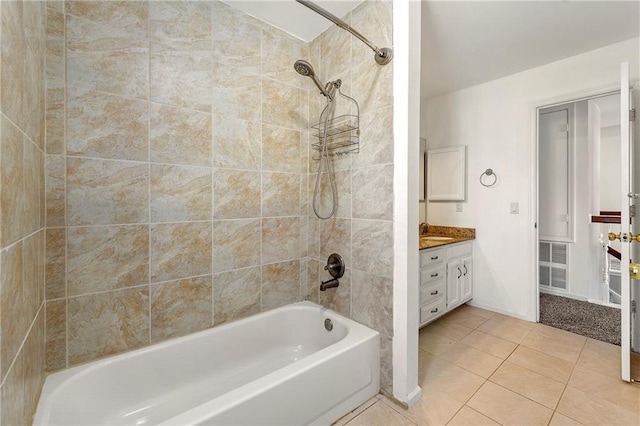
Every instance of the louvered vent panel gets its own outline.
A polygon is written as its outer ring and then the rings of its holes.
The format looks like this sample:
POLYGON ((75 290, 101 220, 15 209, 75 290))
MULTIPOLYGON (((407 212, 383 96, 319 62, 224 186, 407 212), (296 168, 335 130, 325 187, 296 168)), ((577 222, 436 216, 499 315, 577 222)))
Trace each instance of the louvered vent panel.
POLYGON ((566 290, 567 286, 566 277, 567 279, 567 273, 566 269, 564 269, 553 267, 551 271, 551 286, 555 288, 564 289, 566 290))
POLYGON ((554 243, 552 246, 552 263, 567 265, 567 244, 558 244, 554 243))
POLYGON ((542 242, 539 245, 539 251, 540 261, 547 262, 551 261, 550 260, 550 243, 542 242))
POLYGON ((548 266, 544 266, 540 265, 539 268, 540 285, 543 285, 548 287, 550 284, 550 269, 548 266))

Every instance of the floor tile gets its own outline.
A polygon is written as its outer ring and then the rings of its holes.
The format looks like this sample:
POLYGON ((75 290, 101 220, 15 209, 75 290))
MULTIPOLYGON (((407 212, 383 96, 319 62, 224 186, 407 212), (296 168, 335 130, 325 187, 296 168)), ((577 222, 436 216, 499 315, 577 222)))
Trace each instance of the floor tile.
POLYGON ((577 367, 574 371, 568 385, 573 388, 578 389, 586 393, 632 411, 638 414, 639 424, 640 422, 640 386, 625 382, 618 378, 613 378, 603 374, 577 367))
POLYGON ((518 344, 522 342, 533 328, 533 324, 523 321, 515 319, 506 319, 509 318, 504 316, 498 317, 497 316, 489 319, 478 328, 478 330, 488 334, 508 340, 518 344))
POLYGON ((462 312, 469 313, 486 318, 490 318, 496 315, 496 313, 495 312, 484 309, 469 305, 470 304, 465 304, 456 309, 462 312))
POLYGON ((442 317, 442 321, 455 324, 472 329, 475 329, 487 321, 487 317, 480 316, 462 309, 455 309, 453 312, 449 313, 442 317))
POLYGON ((537 351, 520 345, 507 359, 509 361, 547 377, 565 383, 569 380, 574 367, 573 363, 537 351))
POLYGON ((420 330, 420 336, 438 334, 448 338, 452 340, 459 341, 473 331, 473 329, 455 323, 449 322, 440 319, 428 325, 420 330))
POLYGON ((550 423, 548 424, 551 426, 568 426, 581 425, 583 424, 579 422, 561 414, 557 412, 554 412, 553 416, 550 423))
POLYGON ((379 400, 378 395, 376 395, 352 411, 333 423, 333 426, 340 426, 344 425, 368 408, 379 400))
POLYGON ((565 387, 564 383, 552 379, 517 365, 507 360, 490 378, 491 381, 530 399, 551 409, 555 409, 565 387))
POLYGON ((432 354, 436 355, 445 351, 450 348, 450 346, 457 342, 444 336, 437 334, 421 334, 419 341, 419 348, 423 350, 432 354))
POLYGON ((544 353, 575 363, 579 356, 586 341, 586 337, 581 336, 562 330, 555 329, 538 323, 536 326, 521 343, 523 345, 544 353))
POLYGON ((453 418, 447 425, 454 426, 488 426, 499 425, 499 424, 478 412, 472 409, 467 406, 463 406, 453 418))
POLYGON ((548 424, 553 412, 549 409, 526 398, 491 382, 487 381, 470 400, 467 405, 484 415, 501 424, 506 425, 544 425, 548 424))
POLYGON ((640 419, 637 414, 594 396, 568 386, 563 395, 558 406, 557 411, 586 425, 638 425, 640 419))
POLYGON ((423 391, 423 395, 420 401, 417 403, 406 412, 408 417, 414 422, 419 425, 444 425, 455 415, 462 406, 462 404, 444 393, 436 391, 423 391))
POLYGON ((621 364, 620 347, 615 345, 588 338, 578 360, 577 366, 586 369, 604 374, 614 378, 620 378, 621 376, 620 362, 621 364))
POLYGON ((352 426, 378 426, 401 425, 415 425, 415 424, 382 401, 378 400, 364 411, 348 422, 347 425, 352 426))
POLYGON ((459 402, 464 403, 480 388, 485 381, 485 379, 462 368, 436 357, 422 367, 419 372, 418 384, 423 390, 423 392, 436 391, 442 392, 453 398, 459 402))
POLYGON ((479 350, 485 352, 502 359, 506 359, 515 349, 518 345, 516 343, 475 330, 471 333, 463 338, 460 342, 479 350))
POLYGON ((450 347, 447 351, 440 353, 438 356, 443 359, 465 369, 482 377, 487 378, 498 368, 503 361, 502 359, 476 349, 470 346, 460 343, 456 343, 450 347))

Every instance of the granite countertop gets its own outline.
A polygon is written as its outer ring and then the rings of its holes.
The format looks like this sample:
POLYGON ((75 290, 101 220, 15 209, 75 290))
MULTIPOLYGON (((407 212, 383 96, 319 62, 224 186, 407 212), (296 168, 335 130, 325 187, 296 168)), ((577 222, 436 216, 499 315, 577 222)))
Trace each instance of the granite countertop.
POLYGON ((475 239, 475 228, 465 228, 430 225, 429 228, 428 233, 420 235, 419 242, 419 250, 427 249, 452 244, 475 239), (447 237, 451 239, 443 240, 429 240, 428 237, 436 237, 434 238, 447 237))

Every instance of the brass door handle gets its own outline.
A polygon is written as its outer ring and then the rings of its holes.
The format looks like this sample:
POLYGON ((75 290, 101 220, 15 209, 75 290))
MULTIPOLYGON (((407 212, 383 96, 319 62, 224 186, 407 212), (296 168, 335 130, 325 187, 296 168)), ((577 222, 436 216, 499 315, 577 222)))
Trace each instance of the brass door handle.
POLYGON ((640 264, 635 263, 631 263, 629 269, 630 274, 630 278, 636 280, 640 280, 640 264))
POLYGON ((627 234, 625 233, 620 233, 616 234, 612 232, 608 232, 608 237, 609 241, 619 240, 624 242, 628 241, 630 242, 635 241, 639 243, 640 243, 640 233, 634 236, 632 233, 627 234))

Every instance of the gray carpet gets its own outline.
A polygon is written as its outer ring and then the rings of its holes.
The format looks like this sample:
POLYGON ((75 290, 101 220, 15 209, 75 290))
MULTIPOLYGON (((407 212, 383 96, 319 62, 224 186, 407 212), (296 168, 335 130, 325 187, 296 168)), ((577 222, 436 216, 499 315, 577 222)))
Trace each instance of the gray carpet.
POLYGON ((543 324, 616 345, 620 345, 621 321, 620 310, 618 309, 548 294, 540 293, 540 322, 543 324))

